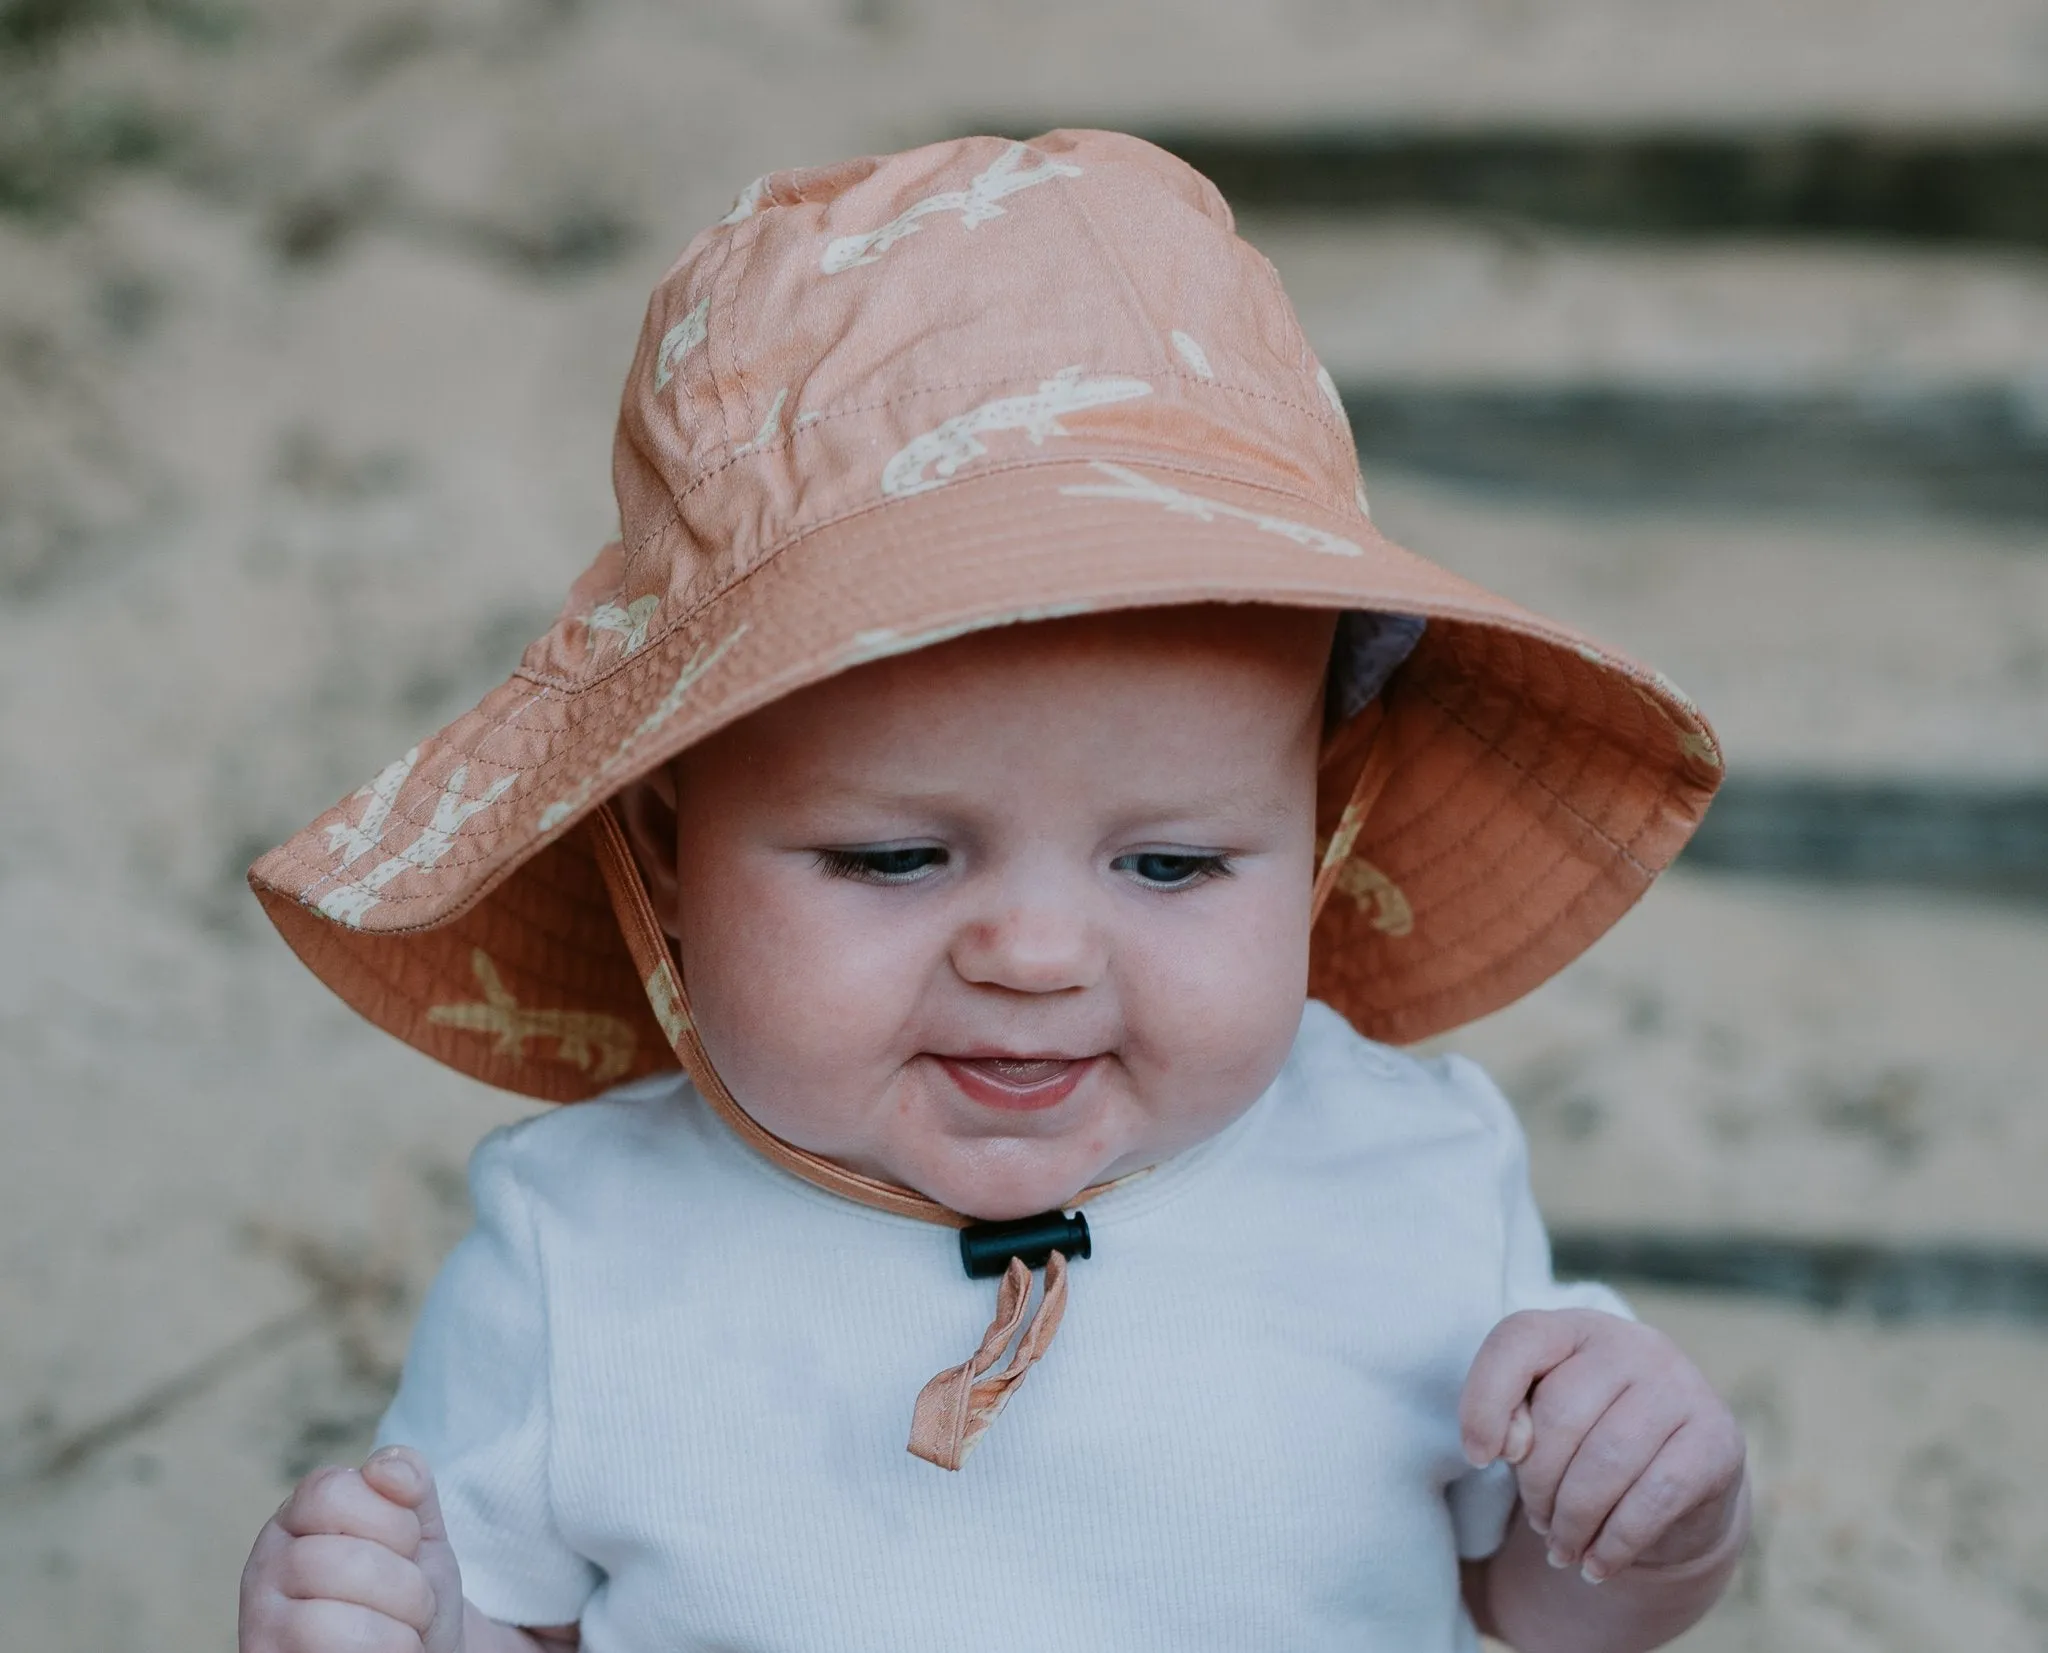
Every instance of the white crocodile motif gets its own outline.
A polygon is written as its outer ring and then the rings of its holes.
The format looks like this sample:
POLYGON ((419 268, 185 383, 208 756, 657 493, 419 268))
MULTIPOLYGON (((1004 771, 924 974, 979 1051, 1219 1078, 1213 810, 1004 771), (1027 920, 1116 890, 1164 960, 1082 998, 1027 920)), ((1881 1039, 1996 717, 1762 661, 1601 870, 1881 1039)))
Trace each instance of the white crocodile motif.
MULTIPOLYGON (((325 917, 358 928, 366 915, 382 900, 382 891, 399 876, 410 870, 429 871, 444 857, 467 822, 502 798, 516 784, 517 776, 503 776, 476 799, 465 798, 470 765, 458 764, 444 782, 431 819, 402 851, 379 862, 362 878, 341 880, 314 897, 325 876, 302 892, 325 917)), ((362 820, 353 828, 341 823, 328 828, 329 847, 342 852, 336 871, 343 871, 382 846, 397 795, 417 761, 417 749, 389 767, 355 796, 368 799, 362 820)))
POLYGON ((1245 521, 1263 532, 1276 534, 1314 551, 1335 555, 1360 557, 1363 549, 1354 542, 1314 526, 1191 493, 1111 462, 1094 461, 1091 468, 1113 479, 1112 484, 1080 484, 1061 487, 1062 495, 1149 503, 1208 523, 1223 518, 1245 521))
POLYGON ((723 225, 732 225, 742 222, 756 213, 767 196, 767 186, 771 175, 763 175, 750 182, 737 196, 731 209, 719 222, 723 225))
POLYGON ((650 594, 637 598, 623 607, 611 602, 597 604, 584 619, 589 631, 614 633, 622 638, 622 658, 635 652, 645 644, 650 623, 659 606, 660 597, 650 594))
POLYGON ((834 274, 878 261, 895 244, 920 231, 922 218, 937 214, 959 213, 963 227, 971 229, 1005 214, 1000 202, 1007 196, 1057 178, 1082 176, 1082 169, 1071 164, 1039 157, 1023 143, 1013 143, 965 188, 936 193, 917 202, 882 227, 866 234, 838 237, 828 244, 820 262, 823 273, 834 274), (1027 155, 1040 160, 1031 170, 1020 170, 1019 164, 1027 155))
POLYGON ((654 388, 659 392, 669 384, 682 360, 694 347, 704 342, 708 333, 708 309, 709 297, 701 300, 687 315, 663 335, 654 366, 654 388))
POLYGON ((1050 437, 1070 434, 1059 422, 1059 415, 1147 396, 1153 389, 1145 380, 1110 377, 1085 379, 1079 366, 1070 366, 1042 382, 1035 392, 995 399, 950 419, 912 441, 890 460, 882 473, 882 493, 892 497, 925 492, 943 485, 964 465, 988 452, 980 436, 997 431, 1020 430, 1036 446, 1050 437))
POLYGON ((639 743, 662 728, 682 707, 694 687, 748 629, 743 623, 714 646, 700 644, 679 671, 678 676, 652 710, 632 729, 625 734, 593 774, 586 777, 569 794, 548 805, 539 816, 538 830, 548 832, 586 805, 599 785, 611 779, 630 761, 639 743))
POLYGON ((580 1069, 596 1087, 610 1084, 630 1070, 639 1040, 631 1024, 609 1013, 563 1008, 533 1009, 523 1007, 505 985, 496 962, 481 948, 472 950, 472 970, 484 995, 480 1001, 434 1005, 425 1012, 430 1023, 492 1037, 496 1053, 517 1060, 527 1060, 529 1040, 542 1039, 554 1041, 554 1059, 580 1069))
POLYGON ((1186 332, 1176 329, 1171 332, 1170 339, 1175 349, 1192 371, 1205 380, 1215 380, 1216 374, 1203 347, 1186 332))

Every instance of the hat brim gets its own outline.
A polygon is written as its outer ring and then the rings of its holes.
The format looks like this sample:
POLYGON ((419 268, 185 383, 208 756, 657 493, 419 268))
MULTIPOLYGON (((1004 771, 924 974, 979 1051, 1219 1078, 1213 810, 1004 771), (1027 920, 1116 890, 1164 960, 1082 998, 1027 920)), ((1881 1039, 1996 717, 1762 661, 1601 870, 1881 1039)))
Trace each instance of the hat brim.
MULTIPOLYGON (((1567 964, 1623 914, 1691 835, 1720 779, 1719 748, 1696 708, 1659 676, 1391 544, 1361 516, 1331 514, 1296 496, 1140 456, 1063 454, 969 476, 815 526, 771 551, 682 621, 591 681, 518 673, 384 775, 258 862, 249 876, 264 909, 303 961, 358 1012, 426 1053, 490 1084, 549 1100, 572 1100, 676 1063, 618 934, 581 822, 611 794, 749 711, 864 662, 994 626, 1139 606, 1251 602, 1425 615, 1429 630, 1381 696, 1396 763, 1313 934, 1311 988, 1372 1038, 1411 1042, 1500 1008, 1567 964)), ((1325 785, 1324 831, 1344 800, 1325 785)))

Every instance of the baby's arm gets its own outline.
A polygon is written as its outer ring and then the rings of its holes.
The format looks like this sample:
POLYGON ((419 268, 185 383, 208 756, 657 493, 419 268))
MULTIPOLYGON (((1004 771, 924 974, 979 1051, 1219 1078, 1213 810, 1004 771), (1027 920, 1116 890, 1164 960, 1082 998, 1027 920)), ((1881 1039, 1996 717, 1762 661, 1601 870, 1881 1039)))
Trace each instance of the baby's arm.
POLYGON ((492 1621, 464 1600, 456 1558, 446 1537, 432 1475, 417 1453, 395 1446, 376 1453, 357 1471, 327 1467, 306 1475, 259 1535, 243 1574, 240 1599, 239 1653, 566 1653, 580 1645, 576 1626, 522 1630, 492 1621))
POLYGON ((1466 1598, 1480 1627, 1526 1653, 1635 1653, 1663 1645, 1705 1614, 1730 1579, 1747 1535, 1749 1510, 1743 1437, 1733 1417, 1697 1368, 1662 1333, 1590 1308, 1513 1313, 1493 1330, 1473 1363, 1460 1410, 1466 1456, 1479 1465, 1505 1457, 1515 1467, 1522 1516, 1494 1556, 1466 1567, 1466 1598))

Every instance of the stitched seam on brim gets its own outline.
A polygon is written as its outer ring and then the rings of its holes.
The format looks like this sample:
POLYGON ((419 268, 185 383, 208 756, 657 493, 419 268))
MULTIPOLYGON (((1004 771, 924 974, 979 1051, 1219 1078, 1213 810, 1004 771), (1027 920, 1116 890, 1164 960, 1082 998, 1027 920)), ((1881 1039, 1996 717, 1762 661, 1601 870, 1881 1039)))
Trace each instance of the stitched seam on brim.
MULTIPOLYGON (((739 460, 759 454, 779 452, 793 446, 799 430, 830 423, 858 413, 889 407, 917 395, 953 390, 983 390, 1014 382, 1013 377, 933 386, 877 401, 823 410, 804 410, 791 416, 777 439, 762 445, 725 438, 726 456, 699 473, 679 491, 670 495, 672 503, 680 501, 710 478, 739 460), (802 418, 801 427, 793 421, 802 418)), ((1159 368, 1142 370, 1154 379, 1164 378, 1207 391, 1225 391, 1294 410, 1335 432, 1349 428, 1337 425, 1331 408, 1297 401, 1218 378, 1209 379, 1163 362, 1159 368)), ((657 528, 632 544, 636 551, 662 531, 657 528)), ((1110 368, 1092 370, 1100 373, 1137 375, 1137 370, 1110 368)))
MULTIPOLYGON (((1511 757, 1450 706, 1438 698, 1425 684, 1413 684, 1414 692, 1431 703, 1449 720, 1465 730, 1481 747, 1494 753, 1498 760, 1520 775, 1582 825, 1595 837, 1647 877, 1655 878, 1655 873, 1635 856, 1631 847, 1619 842, 1531 771, 1511 757)), ((1672 792, 1667 782, 1662 795, 1668 799, 1672 792)), ((1641 839, 1640 830, 1630 844, 1641 839)))
MULTIPOLYGON (((658 658, 656 650, 686 624, 679 620, 648 647, 579 685, 515 669, 508 682, 531 681, 540 692, 526 698, 507 715, 486 725, 463 750, 465 760, 474 758, 502 772, 526 777, 569 769, 559 748, 527 766, 483 758, 478 749, 484 739, 516 729, 527 713, 557 690, 567 712, 586 690, 606 684, 619 670, 646 669, 658 658)), ((1418 683, 1415 690, 1472 737, 1479 748, 1493 753, 1646 877, 1655 877, 1628 847, 1616 841, 1535 775, 1511 759, 1461 716, 1418 683)), ((490 838, 453 845, 434 870, 446 878, 500 858, 508 841, 521 845, 512 854, 522 860, 533 851, 537 834, 513 826, 490 838)), ((884 498, 799 530, 748 568, 693 613, 693 619, 770 566, 776 557, 797 541, 899 502, 884 498)), ((1238 486, 1292 501, 1327 516, 1327 508, 1291 491, 1260 483, 1249 483, 1231 473, 1146 457, 1140 461, 1170 472, 1238 486)), ((1088 465, 1094 461, 1063 455, 1017 460, 989 468, 961 481, 966 485, 1007 472, 1088 465)), ((437 929, 475 906, 476 896, 424 923, 379 929, 380 935, 437 929)), ((438 789, 425 789, 398 818, 407 826, 417 826, 438 802, 438 789)), ((1606 655, 1602 664, 1585 663, 1589 671, 1620 675, 1663 698, 1654 686, 1624 670, 1622 661, 1606 655)), ((383 896, 380 903, 396 911, 436 900, 424 892, 383 896)), ((1555 648, 1571 648, 1575 640, 1517 626, 1513 631, 1555 648)), ((306 892, 317 892, 342 877, 342 869, 328 869, 303 887, 306 892)), ((1471 623, 1502 629, 1500 616, 1474 616, 1471 623)), ((308 893, 290 892, 302 905, 313 905, 308 893)), ((548 738, 558 740, 574 732, 567 726, 548 738)), ((1639 841, 1649 822, 1630 842, 1639 841)), ((1668 784, 1663 797, 1675 795, 1668 784)))
MULTIPOLYGON (((822 414, 814 423, 890 407, 923 396, 954 391, 980 391, 1017 383, 1019 375, 943 384, 900 393, 895 396, 822 414)), ((1333 416, 1327 408, 1319 416, 1309 404, 1244 387, 1203 380, 1194 375, 1168 368, 1163 376, 1208 390, 1225 391, 1295 411, 1328 428, 1333 416)), ((724 458, 696 475, 679 490, 664 490, 675 524, 688 528, 682 519, 682 502, 712 479, 743 459, 771 449, 734 448, 729 437, 722 438, 728 449, 724 458)), ((1160 377, 1156 370, 1098 365, 1088 370, 1095 375, 1122 375, 1137 377, 1141 371, 1160 377)), ((666 523, 627 543, 628 554, 636 553, 666 530, 666 523)), ((794 426, 787 439, 794 440, 794 426)))
MULTIPOLYGON (((797 542, 877 510, 894 509, 905 500, 882 496, 794 529, 690 611, 670 621, 630 656, 616 660, 592 677, 577 680, 515 668, 510 676, 554 688, 573 696, 600 685, 622 670, 637 669, 656 648, 680 631, 700 621, 710 608, 741 588, 797 542)), ((1065 454, 1020 458, 978 468, 972 477, 963 477, 909 498, 931 497, 949 488, 965 486, 1000 475, 1042 468, 1091 465, 1099 457, 1253 489, 1293 503, 1357 530, 1362 525, 1369 537, 1392 549, 1396 549, 1366 518, 1347 519, 1309 497, 1268 483, 1251 481, 1231 473, 1159 458, 1149 452, 1134 454, 1119 453, 1083 458, 1065 454)))
MULTIPOLYGON (((394 809, 386 818, 387 825, 379 840, 380 848, 384 837, 389 836, 390 824, 394 816, 402 826, 415 827, 430 816, 441 800, 441 786, 420 789, 414 801, 402 812, 394 809)), ((292 895, 303 905, 314 905, 316 892, 337 882, 355 882, 351 867, 336 866, 316 876, 292 895)), ((524 698, 508 716, 488 725, 486 732, 501 732, 513 728, 528 711, 555 693, 551 685, 536 681, 537 692, 524 698)), ((482 762, 499 771, 524 777, 540 770, 545 765, 545 757, 531 765, 498 762, 480 757, 474 742, 462 751, 458 765, 474 761, 482 762)), ((380 902, 406 899, 385 897, 380 894, 380 902)), ((356 794, 351 794, 340 802, 344 805, 356 794)), ((508 682, 520 678, 516 671, 508 682)))
MULTIPOLYGON (((480 761, 501 772, 527 777, 574 767, 565 763, 560 749, 542 756, 538 761, 525 765, 483 758, 479 749, 484 739, 516 729, 527 714, 549 697, 548 691, 558 685, 516 671, 508 681, 522 680, 535 682, 540 692, 525 698, 505 716, 484 726, 463 751, 462 761, 480 761)), ((1654 876, 1632 853, 1630 848, 1618 842, 1567 802, 1563 796, 1521 765, 1512 760, 1468 722, 1418 682, 1415 691, 1471 737, 1478 749, 1494 754, 1580 822, 1602 842, 1621 855, 1646 876, 1654 876)), ((494 860, 500 853, 507 839, 516 840, 526 835, 514 828, 498 834, 496 842, 472 839, 473 849, 467 844, 453 845, 434 870, 451 874, 494 860)), ((416 826, 430 814, 439 797, 438 789, 422 789, 411 805, 398 815, 399 822, 408 826, 416 826)), ((310 904, 311 892, 319 891, 341 877, 344 870, 329 868, 303 887, 305 893, 293 892, 301 904, 310 904)), ((415 894, 395 894, 383 896, 380 903, 396 910, 434 900, 433 896, 422 892, 415 894)), ((650 664, 658 656, 650 649, 636 654, 633 660, 609 669, 603 678, 593 680, 583 687, 596 687, 618 670, 646 662, 650 664)), ((465 904, 419 928, 436 928, 466 910, 469 903, 465 904)), ((735 589, 772 560, 764 558, 762 563, 734 581, 729 590, 735 589)), ((579 690, 568 689, 560 697, 567 712, 579 690)), ((1619 672, 1619 663, 1611 660, 1604 666, 1588 666, 1589 670, 1619 672)), ((573 734, 572 728, 566 727, 553 733, 556 740, 573 734)), ((1007 468, 1017 469, 1050 462, 1038 461, 1007 468)), ((1673 795, 1673 789, 1668 784, 1663 793, 1666 800, 1673 795)), ((1559 647, 1557 640, 1545 638, 1545 644, 1559 647)), ((820 524, 814 533, 836 524, 820 524)), ((1629 843, 1637 842, 1643 834, 1640 830, 1629 843)), ((378 933, 399 933, 395 929, 378 933)), ((1191 473, 1214 476, 1218 473, 1191 473)), ((876 509, 875 504, 862 509, 876 509)))

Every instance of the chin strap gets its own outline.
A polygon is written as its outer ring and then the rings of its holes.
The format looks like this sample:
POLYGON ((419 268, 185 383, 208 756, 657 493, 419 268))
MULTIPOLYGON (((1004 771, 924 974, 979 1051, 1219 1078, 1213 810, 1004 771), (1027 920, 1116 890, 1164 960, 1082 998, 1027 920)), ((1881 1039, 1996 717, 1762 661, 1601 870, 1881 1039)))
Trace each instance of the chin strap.
POLYGON ((1046 1257, 1043 1295, 1008 1364, 993 1377, 985 1377, 1022 1327, 1031 1288, 1031 1270, 1022 1256, 1011 1257, 1002 1278, 995 1315, 973 1357, 929 1380, 916 1399, 908 1448, 912 1454, 947 1470, 958 1470, 1021 1382, 1052 1342, 1064 1313, 1067 1297, 1067 1258, 1056 1249, 1046 1257))
MULTIPOLYGON (((743 1142, 774 1164, 822 1190, 884 1212, 965 1231, 964 1256, 1005 1225, 985 1225, 907 1188, 858 1172, 786 1141, 759 1124, 734 1098, 708 1057, 691 1015, 682 975, 615 812, 607 802, 586 826, 624 939, 656 1020, 697 1092, 743 1142)), ((931 1378, 916 1398, 908 1447, 912 1454, 947 1470, 958 1470, 1030 1370, 1049 1348, 1064 1315, 1068 1292, 1068 1254, 1055 1248, 1043 1253, 1044 1288, 1026 1324, 1032 1268, 1023 1255, 1011 1254, 1002 1275, 995 1315, 970 1359, 931 1378), (1015 1339, 1015 1350, 1001 1371, 988 1375, 1015 1339)), ((1323 756, 1325 773, 1353 761, 1360 763, 1348 801, 1321 856, 1314 885, 1311 923, 1325 903, 1392 768, 1389 743, 1379 737, 1383 714, 1377 701, 1352 718, 1323 756)), ((1078 1207, 1124 1178, 1086 1187, 1071 1203, 1078 1207)), ((1076 1216, 1081 1236, 1075 1255, 1088 1255, 1085 1222, 1076 1216)))
POLYGON ((613 808, 607 803, 591 819, 589 830, 625 944, 639 974, 654 1016, 697 1092, 744 1142, 771 1162, 823 1190, 880 1210, 957 1229, 974 1220, 903 1187, 861 1173, 791 1144, 760 1125, 736 1101, 708 1057, 693 1020, 680 971, 613 808))
MULTIPOLYGON (((976 1220, 898 1185, 861 1173, 790 1143, 764 1128, 738 1104, 710 1061, 691 1016, 682 977, 615 812, 608 803, 595 814, 587 828, 625 941, 656 1019, 696 1090, 737 1136, 773 1164, 830 1193, 882 1211, 973 1233, 976 1220)), ((1067 1257, 1055 1249, 1045 1259, 1045 1288, 1027 1326, 1024 1322, 1032 1271, 1022 1257, 1011 1255, 999 1290, 996 1312, 975 1354, 968 1361, 937 1375, 922 1389, 914 1408, 908 1451, 940 1467, 956 1471, 1052 1341, 1063 1315, 1067 1296, 1067 1257), (1015 1338, 1018 1344, 1008 1364, 993 1378, 983 1378, 1015 1338)), ((1079 1206, 1114 1182, 1084 1188, 1072 1203, 1079 1206)))
POLYGON ((1383 704, 1375 699, 1352 718, 1331 741, 1322 756, 1319 768, 1323 774, 1341 774, 1345 767, 1354 763, 1358 766, 1345 805, 1320 856, 1313 887, 1310 923, 1312 927, 1334 889, 1363 827, 1393 771, 1392 743, 1381 736, 1385 717, 1383 704))

